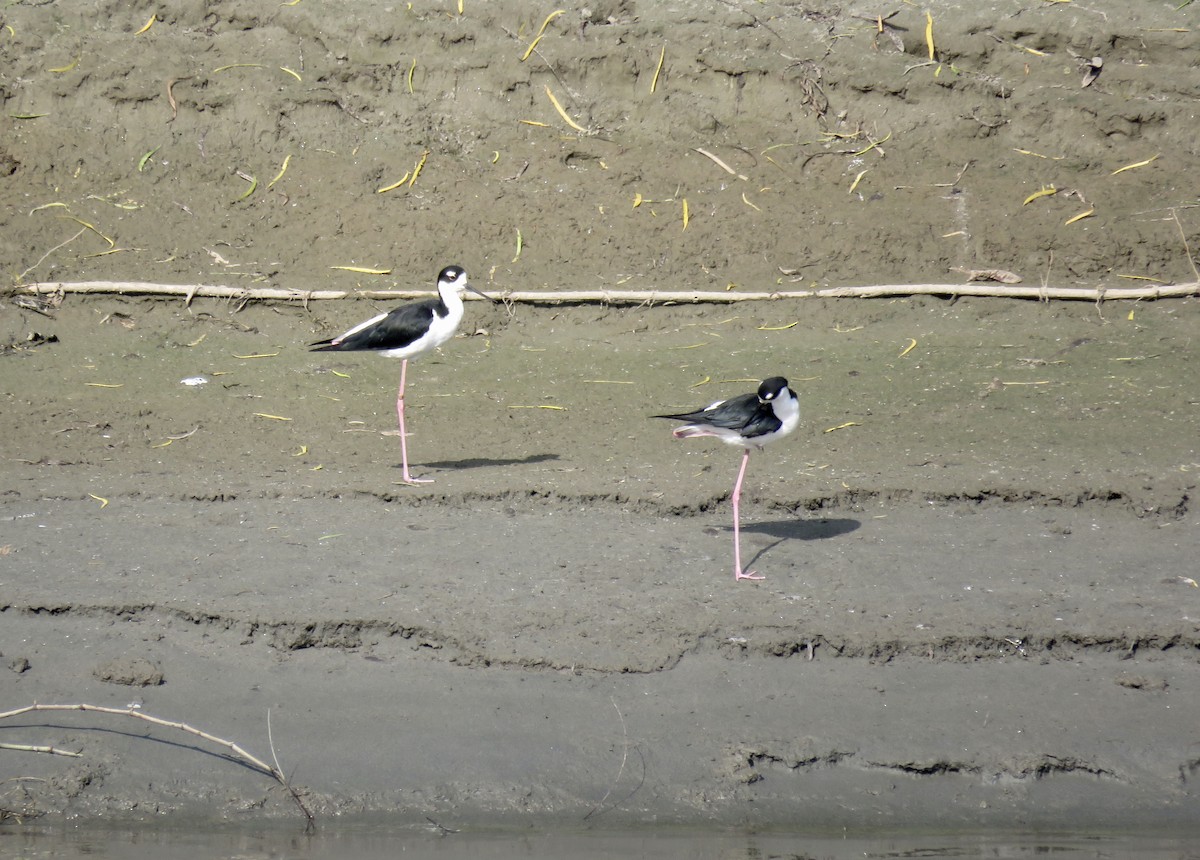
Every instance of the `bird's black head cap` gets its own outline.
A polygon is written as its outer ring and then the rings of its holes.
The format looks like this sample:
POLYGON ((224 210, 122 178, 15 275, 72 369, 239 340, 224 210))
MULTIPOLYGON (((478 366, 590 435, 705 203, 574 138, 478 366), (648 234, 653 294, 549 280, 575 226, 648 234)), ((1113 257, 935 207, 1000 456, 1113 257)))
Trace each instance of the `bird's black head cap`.
POLYGON ((769 402, 775 399, 779 394, 788 389, 788 382, 786 378, 776 376, 765 379, 759 386, 757 393, 759 400, 765 402, 769 402))

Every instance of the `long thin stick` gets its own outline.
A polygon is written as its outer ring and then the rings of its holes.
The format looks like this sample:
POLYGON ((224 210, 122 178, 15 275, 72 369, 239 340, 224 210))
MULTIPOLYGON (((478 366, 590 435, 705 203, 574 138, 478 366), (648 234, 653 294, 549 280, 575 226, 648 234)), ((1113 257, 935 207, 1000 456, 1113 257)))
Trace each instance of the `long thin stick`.
POLYGON ((92 705, 88 704, 50 705, 35 704, 6 712, 0 713, 0 720, 10 718, 31 712, 50 711, 87 711, 133 717, 156 725, 180 730, 229 749, 238 758, 265 774, 282 782, 284 777, 280 771, 245 751, 235 743, 220 738, 184 723, 165 720, 136 710, 92 705))
POLYGON ((0 750, 5 750, 31 752, 70 757, 81 757, 82 753, 74 751, 57 748, 52 746, 0 743, 0 750))
MULTIPOLYGON (((1200 282, 1139 287, 1059 287, 968 282, 948 284, 873 285, 761 292, 642 290, 512 291, 498 294, 504 301, 532 303, 675 304, 725 303, 810 298, 866 298, 928 295, 1095 301, 1144 300, 1200 295, 1200 282)), ((430 291, 392 290, 302 290, 279 288, 246 288, 217 285, 184 285, 115 281, 88 281, 84 282, 45 282, 10 287, 9 294, 87 293, 98 294, 181 296, 190 301, 193 297, 224 298, 246 300, 278 300, 307 301, 355 298, 370 299, 406 299, 429 297, 430 291)))
POLYGON ((33 712, 62 711, 94 712, 135 718, 155 725, 178 730, 188 733, 229 750, 239 760, 275 780, 290 792, 311 825, 314 819, 312 814, 305 806, 280 769, 272 766, 252 755, 233 742, 221 738, 182 722, 166 720, 131 708, 115 708, 81 703, 77 704, 35 704, 0 713, 0 721, 33 712))

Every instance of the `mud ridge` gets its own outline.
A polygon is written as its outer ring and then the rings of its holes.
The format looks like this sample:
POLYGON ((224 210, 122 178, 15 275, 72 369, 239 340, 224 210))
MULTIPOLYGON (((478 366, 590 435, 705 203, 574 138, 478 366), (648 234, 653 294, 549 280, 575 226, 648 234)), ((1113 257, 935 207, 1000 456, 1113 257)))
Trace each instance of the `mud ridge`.
MULTIPOLYGON (((449 493, 357 490, 336 490, 297 492, 263 488, 254 491, 166 494, 138 491, 109 496, 110 501, 121 499, 136 501, 166 500, 223 504, 252 501, 280 501, 322 499, 375 501, 408 509, 435 508, 470 510, 483 506, 516 505, 523 512, 563 508, 607 507, 635 513, 666 517, 702 517, 729 506, 730 493, 719 493, 682 503, 618 493, 568 493, 539 489, 449 493)), ((766 511, 792 514, 811 513, 845 514, 859 513, 871 505, 890 504, 962 506, 965 510, 999 505, 1125 512, 1139 519, 1179 522, 1186 518, 1190 510, 1190 492, 1158 503, 1137 500, 1127 492, 1114 489, 1081 489, 1060 493, 1018 488, 988 489, 964 493, 922 491, 904 488, 873 490, 852 490, 791 501, 758 498, 749 490, 743 499, 766 511)), ((57 501, 88 501, 89 495, 57 495, 43 497, 57 501)))
POLYGON ((963 775, 984 778, 989 784, 1005 781, 1035 781, 1058 775, 1079 775, 1121 782, 1127 781, 1117 770, 1072 756, 1062 756, 1046 753, 1017 760, 987 762, 941 758, 926 760, 891 760, 863 757, 861 750, 846 750, 836 749, 820 752, 810 751, 815 742, 801 744, 804 750, 784 751, 763 745, 728 750, 731 774, 740 782, 748 785, 767 779, 767 772, 783 774, 804 774, 835 768, 845 768, 862 771, 880 771, 925 778, 963 775))
MULTIPOLYGON (((582 659, 563 660, 547 657, 497 655, 487 641, 469 643, 439 630, 378 619, 345 618, 268 620, 149 604, 127 605, 8 605, 0 607, 0 613, 65 622, 102 619, 144 627, 148 622, 181 623, 188 629, 232 637, 240 647, 259 643, 283 654, 315 649, 368 654, 374 659, 387 659, 380 651, 389 641, 404 642, 440 661, 462 666, 558 672, 614 674, 649 674, 672 670, 687 656, 714 652, 733 660, 747 658, 864 661, 873 665, 915 660, 927 664, 956 664, 1020 660, 1071 662, 1099 656, 1124 661, 1146 652, 1188 662, 1200 655, 1200 635, 1127 634, 1109 637, 1076 634, 997 637, 940 637, 917 641, 830 638, 817 631, 800 639, 764 637, 743 629, 735 636, 715 630, 682 637, 678 649, 647 666, 604 667, 582 659)), ((1143 685, 1129 680, 1122 685, 1136 689, 1143 685)))
POLYGON ((822 652, 833 658, 860 660, 883 664, 902 659, 916 659, 938 663, 968 663, 1036 658, 1069 661, 1097 655, 1118 655, 1118 659, 1126 660, 1141 652, 1164 654, 1176 651, 1180 659, 1191 660, 1200 654, 1200 634, 1189 635, 1133 634, 1111 637, 1072 634, 996 637, 986 636, 968 637, 948 636, 919 641, 885 640, 848 640, 826 637, 818 632, 800 639, 761 640, 757 636, 754 645, 730 641, 729 635, 713 633, 701 637, 701 641, 712 640, 720 651, 758 656, 819 660, 822 652))

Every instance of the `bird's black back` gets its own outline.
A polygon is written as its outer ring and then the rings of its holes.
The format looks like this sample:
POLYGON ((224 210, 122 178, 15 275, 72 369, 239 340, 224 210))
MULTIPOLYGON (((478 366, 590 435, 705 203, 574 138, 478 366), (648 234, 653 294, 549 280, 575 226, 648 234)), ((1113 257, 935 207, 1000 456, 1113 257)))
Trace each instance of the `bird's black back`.
POLYGON ((741 431, 757 420, 759 413, 764 411, 774 418, 769 406, 760 403, 756 394, 750 393, 733 397, 708 408, 687 413, 653 416, 674 420, 732 430, 741 431))
POLYGON ((784 377, 772 377, 763 381, 756 392, 736 396, 702 409, 687 413, 655 416, 680 421, 700 427, 708 427, 736 432, 747 440, 778 432, 784 425, 773 409, 774 401, 786 391, 794 397, 784 377))
POLYGON ((311 343, 312 351, 373 351, 404 348, 418 339, 427 331, 435 315, 444 317, 449 311, 440 297, 419 300, 395 308, 376 323, 350 335, 336 343, 336 338, 311 343))

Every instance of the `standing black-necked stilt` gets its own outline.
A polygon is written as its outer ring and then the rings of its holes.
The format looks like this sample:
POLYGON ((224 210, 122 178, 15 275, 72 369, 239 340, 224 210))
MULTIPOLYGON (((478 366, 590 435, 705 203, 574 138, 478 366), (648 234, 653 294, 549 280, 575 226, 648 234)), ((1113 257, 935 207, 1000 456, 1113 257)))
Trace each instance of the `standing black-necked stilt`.
POLYGON ((743 447, 744 453, 732 496, 734 523, 735 582, 743 579, 758 580, 764 579, 753 571, 744 571, 741 564, 739 503, 742 484, 751 449, 762 447, 792 432, 799 423, 799 405, 797 396, 784 377, 771 377, 762 382, 755 393, 749 393, 714 403, 702 409, 687 413, 653 416, 688 422, 672 432, 676 438, 713 436, 728 444, 743 447))
POLYGON ((465 270, 458 266, 448 266, 440 272, 437 283, 438 297, 409 303, 360 323, 337 337, 311 344, 313 351, 373 351, 387 357, 403 359, 397 399, 397 410, 403 462, 403 482, 412 484, 432 481, 411 477, 407 453, 404 400, 407 364, 410 358, 414 359, 436 348, 450 339, 458 328, 464 313, 462 293, 469 290, 485 298, 491 298, 469 285, 465 270))

